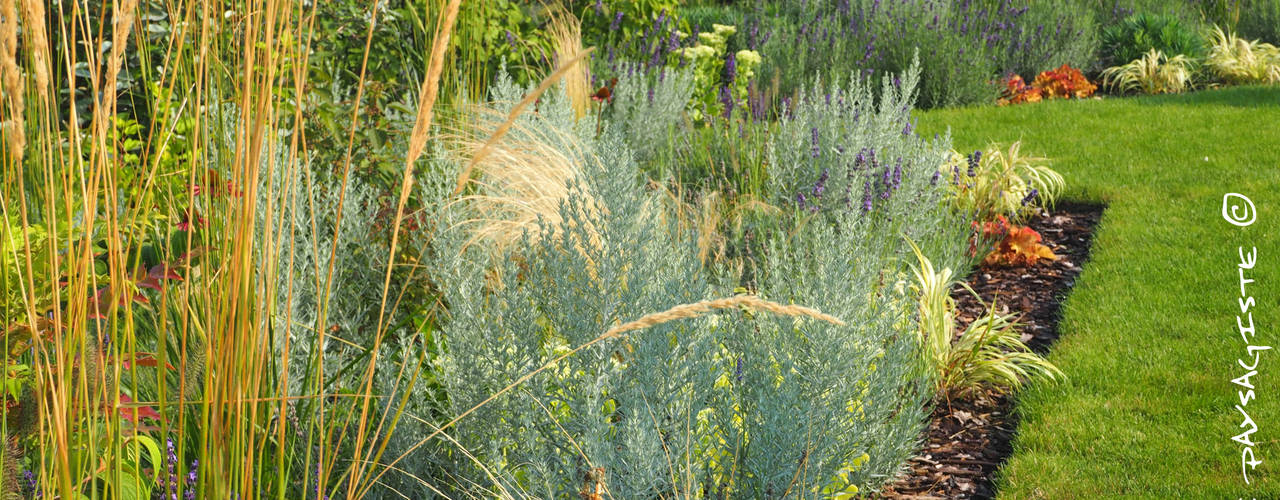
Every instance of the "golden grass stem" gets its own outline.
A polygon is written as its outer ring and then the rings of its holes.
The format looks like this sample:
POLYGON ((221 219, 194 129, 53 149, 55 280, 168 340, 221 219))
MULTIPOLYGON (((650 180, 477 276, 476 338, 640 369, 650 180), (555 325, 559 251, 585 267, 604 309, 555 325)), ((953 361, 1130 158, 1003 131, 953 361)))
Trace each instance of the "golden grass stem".
MULTIPOLYGON (((392 273, 398 251, 400 231, 413 179, 414 164, 424 149, 429 136, 434 105, 438 95, 440 77, 444 67, 444 57, 450 43, 450 38, 456 22, 461 0, 450 0, 445 9, 433 40, 432 51, 427 74, 420 92, 419 111, 410 140, 395 217, 392 226, 392 235, 379 312, 379 320, 364 380, 364 389, 366 393, 372 392, 372 385, 381 343, 387 326, 386 309, 392 273)), ((360 457, 365 439, 370 401, 365 400, 361 408, 355 455, 360 457)), ((370 460, 376 462, 384 452, 390 441, 391 431, 387 433, 370 460)), ((348 498, 354 499, 359 486, 356 481, 352 481, 348 490, 348 498)), ((358 463, 352 470, 352 477, 362 477, 363 463, 358 463)), ((394 429, 404 405, 403 401, 391 425, 394 429)), ((405 391, 406 401, 411 391, 405 391)))

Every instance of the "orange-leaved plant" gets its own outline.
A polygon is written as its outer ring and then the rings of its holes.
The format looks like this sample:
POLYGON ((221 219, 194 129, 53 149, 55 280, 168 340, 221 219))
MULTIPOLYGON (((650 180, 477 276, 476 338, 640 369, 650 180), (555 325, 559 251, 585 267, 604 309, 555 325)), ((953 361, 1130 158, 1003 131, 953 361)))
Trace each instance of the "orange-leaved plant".
POLYGON ((996 220, 980 224, 973 222, 974 233, 970 243, 970 254, 974 256, 981 241, 994 242, 994 247, 983 259, 982 266, 1032 266, 1038 263, 1040 259, 1057 260, 1056 256, 1049 247, 1041 243, 1042 239, 1040 234, 1029 227, 1010 224, 1004 216, 999 216, 996 220))

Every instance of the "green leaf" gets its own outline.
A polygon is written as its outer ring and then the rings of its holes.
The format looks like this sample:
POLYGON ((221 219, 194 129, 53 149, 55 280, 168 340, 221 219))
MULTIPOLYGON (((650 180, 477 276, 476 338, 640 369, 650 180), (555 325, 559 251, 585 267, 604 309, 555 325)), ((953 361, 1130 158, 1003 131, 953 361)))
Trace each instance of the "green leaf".
POLYGON ((139 445, 147 451, 150 458, 150 463, 153 468, 158 468, 162 462, 162 456, 157 442, 151 437, 144 435, 135 435, 125 440, 126 445, 131 442, 136 444, 134 456, 135 461, 141 466, 140 458, 137 455, 139 445))

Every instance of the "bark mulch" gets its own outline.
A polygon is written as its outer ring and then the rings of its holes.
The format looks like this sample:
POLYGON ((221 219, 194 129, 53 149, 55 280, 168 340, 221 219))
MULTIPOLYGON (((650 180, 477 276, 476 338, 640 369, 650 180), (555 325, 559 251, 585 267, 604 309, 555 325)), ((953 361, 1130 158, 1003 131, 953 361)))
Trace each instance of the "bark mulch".
MULTIPOLYGON (((949 499, 990 499, 996 494, 992 482, 996 472, 1012 451, 1011 442, 1017 423, 1013 410, 1014 399, 989 393, 938 404, 932 416, 921 455, 909 461, 907 473, 880 492, 880 498, 898 500, 949 499)), ((1060 204, 1053 213, 1037 215, 1027 224, 1042 235, 1042 243, 1050 247, 1060 258, 1054 262, 1042 262, 1033 267, 975 269, 967 283, 989 304, 996 297, 998 309, 1021 314, 1023 341, 1034 350, 1043 354, 1058 337, 1059 308, 1088 257, 1094 229, 1105 207, 1094 205, 1060 204)), ((958 285, 951 293, 957 301, 958 322, 962 328, 984 312, 984 305, 958 285)))

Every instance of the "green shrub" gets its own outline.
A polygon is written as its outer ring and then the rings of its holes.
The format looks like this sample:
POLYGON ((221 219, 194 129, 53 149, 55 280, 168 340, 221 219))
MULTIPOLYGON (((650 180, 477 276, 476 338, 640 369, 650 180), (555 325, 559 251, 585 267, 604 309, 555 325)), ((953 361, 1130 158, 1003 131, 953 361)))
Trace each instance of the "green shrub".
POLYGON ((1193 25, 1168 15, 1140 13, 1126 18, 1118 24, 1105 28, 1102 33, 1102 57, 1110 65, 1122 65, 1141 58, 1146 53, 1153 49, 1172 56, 1180 54, 1195 58, 1204 54, 1205 48, 1204 41, 1193 25))
POLYGON ((1011 71, 1031 75, 1066 63, 1078 67, 1090 67, 1098 36, 1091 8, 1076 3, 972 1, 912 0, 894 2, 817 0, 809 2, 769 2, 762 16, 764 66, 761 73, 767 84, 777 78, 777 95, 788 96, 815 75, 838 75, 860 70, 866 75, 904 72, 918 52, 922 70, 919 103, 924 108, 995 101, 997 77, 1011 71))
POLYGON ((1029 79, 1043 71, 1053 69, 1065 64, 1078 68, 1090 68, 1094 66, 1099 43, 1099 23, 1093 10, 1077 2, 1052 0, 1048 1, 1027 0, 1027 12, 1013 19, 1012 26, 1001 37, 1009 40, 1000 44, 1005 48, 997 63, 999 71, 1004 74, 1011 73, 1022 75, 1029 79))
POLYGON ((1252 39, 1257 39, 1274 44, 1280 44, 1280 0, 1242 0, 1242 14, 1235 28, 1241 36, 1252 39))

